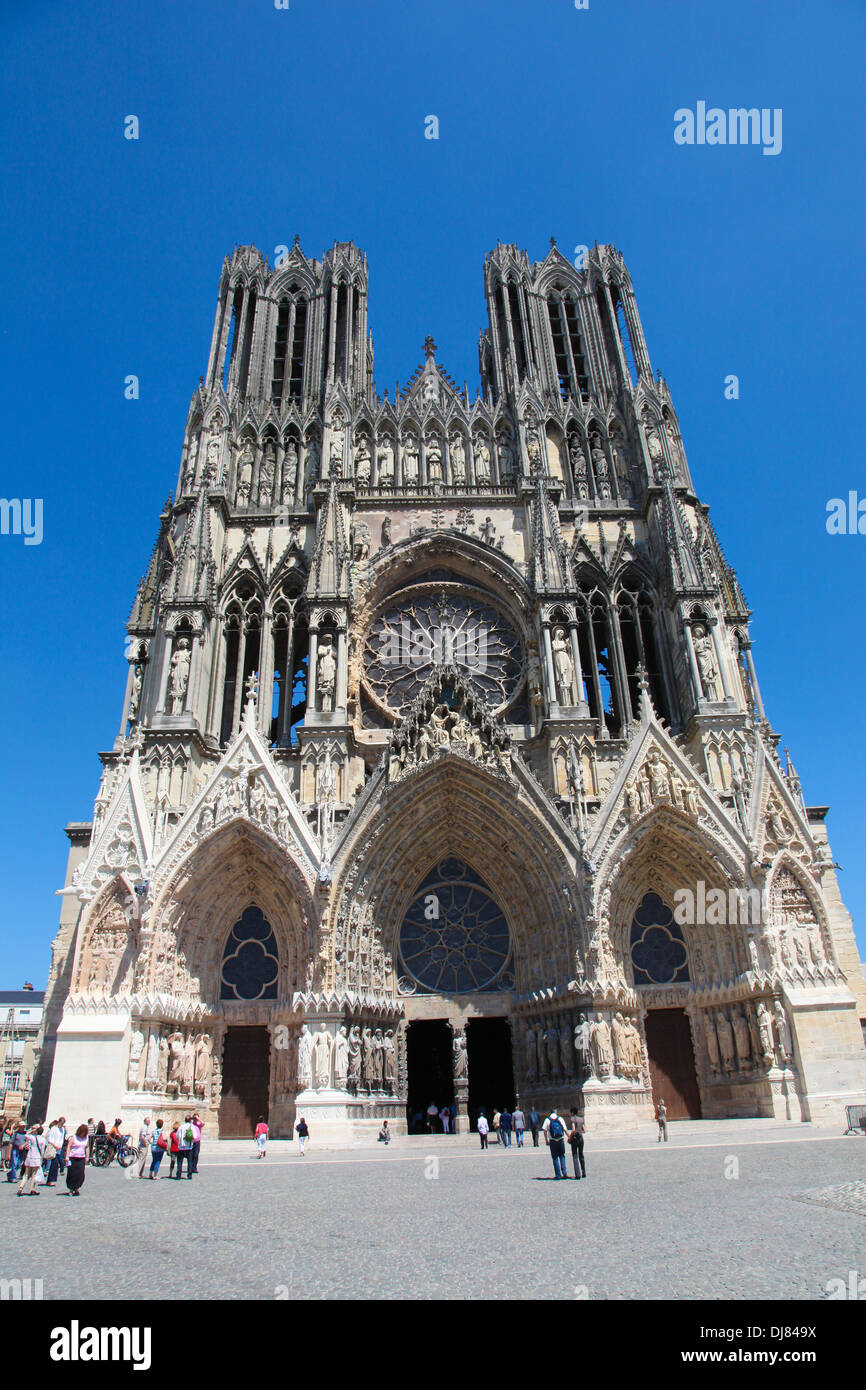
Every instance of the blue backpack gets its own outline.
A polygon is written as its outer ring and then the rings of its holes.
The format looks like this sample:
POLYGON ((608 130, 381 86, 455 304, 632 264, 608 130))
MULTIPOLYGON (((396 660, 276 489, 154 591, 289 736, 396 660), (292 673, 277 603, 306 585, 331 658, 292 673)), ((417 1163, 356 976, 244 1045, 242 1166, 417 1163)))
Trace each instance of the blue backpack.
POLYGON ((563 1138, 565 1131, 561 1121, 558 1117, 550 1121, 549 1130, 549 1137, 556 1140, 563 1138))

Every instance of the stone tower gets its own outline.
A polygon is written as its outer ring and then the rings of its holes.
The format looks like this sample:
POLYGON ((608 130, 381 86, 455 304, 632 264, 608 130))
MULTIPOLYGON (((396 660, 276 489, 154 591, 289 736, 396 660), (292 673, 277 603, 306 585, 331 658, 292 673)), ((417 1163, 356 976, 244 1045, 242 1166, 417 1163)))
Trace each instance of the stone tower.
POLYGON ((483 265, 489 321, 479 340, 480 390, 473 399, 448 376, 429 337, 414 375, 391 396, 374 385, 366 258, 352 243, 338 243, 318 262, 296 246, 273 269, 254 247, 238 248, 223 266, 207 372, 191 400, 176 485, 129 619, 128 673, 119 734, 104 762, 92 823, 75 825, 47 1001, 39 1105, 68 1114, 182 1113, 194 1103, 221 1134, 247 1134, 262 1112, 279 1135, 302 1113, 322 1131, 345 1136, 453 1104, 461 1128, 502 1103, 581 1105, 596 1125, 636 1125, 662 1094, 675 1115, 841 1118, 842 1104, 866 1100, 863 975, 824 829, 825 808, 809 806, 763 709, 749 637, 749 608, 694 488, 668 385, 651 367, 628 270, 615 248, 595 245, 579 271, 553 245, 542 263, 500 244, 483 265))

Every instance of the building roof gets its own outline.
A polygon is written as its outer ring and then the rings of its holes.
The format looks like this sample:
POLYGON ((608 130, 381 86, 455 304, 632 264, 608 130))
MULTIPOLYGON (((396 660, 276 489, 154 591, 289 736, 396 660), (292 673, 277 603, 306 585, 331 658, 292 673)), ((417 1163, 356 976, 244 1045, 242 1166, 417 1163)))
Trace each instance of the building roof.
POLYGON ((45 991, 24 990, 0 992, 0 1006, 5 1005, 31 1004, 35 1006, 40 1006, 44 1003, 45 991))

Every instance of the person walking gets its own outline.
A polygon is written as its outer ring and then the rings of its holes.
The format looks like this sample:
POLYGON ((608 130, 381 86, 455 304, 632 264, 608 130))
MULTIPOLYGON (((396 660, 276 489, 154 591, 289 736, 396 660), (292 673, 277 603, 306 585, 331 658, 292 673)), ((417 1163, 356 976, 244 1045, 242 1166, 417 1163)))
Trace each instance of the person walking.
POLYGON ((62 1133, 62 1142, 58 1150, 59 1166, 59 1170, 60 1174, 65 1175, 68 1159, 67 1152, 71 1137, 67 1129, 66 1118, 62 1116, 57 1120, 62 1133))
POLYGON ((191 1172, 195 1175, 198 1171, 198 1163, 200 1152, 203 1127, 202 1122, 196 1111, 192 1117, 192 1124, 194 1136, 192 1155, 192 1161, 191 1172))
POLYGON ((152 1134, 151 1143, 151 1162, 148 1176, 155 1181, 159 1179, 159 1170, 163 1156, 168 1148, 168 1139, 164 1132, 164 1122, 161 1118, 156 1121, 155 1128, 152 1134))
POLYGON ((169 1144, 170 1166, 169 1178, 175 1177, 175 1171, 178 1159, 178 1144, 179 1122, 175 1121, 173 1125, 169 1138, 169 1144))
POLYGON ((296 1132, 298 1136, 299 1150, 300 1156, 304 1156, 306 1143, 309 1136, 309 1130, 305 1118, 302 1116, 296 1126, 296 1132))
POLYGON ((523 1148, 523 1140, 526 1124, 524 1113, 518 1104, 512 1114, 512 1125, 517 1147, 523 1148))
POLYGON ((34 1125, 27 1135, 27 1142, 23 1160, 24 1171, 18 1190, 18 1196, 31 1195, 40 1195, 35 1189, 38 1175, 42 1167, 44 1152, 44 1142, 42 1138, 42 1126, 34 1125))
POLYGON ((85 1175, 89 1137, 88 1124, 81 1124, 76 1130, 69 1143, 66 1174, 66 1185, 70 1196, 78 1197, 85 1180, 85 1175))
POLYGON ((534 1148, 538 1148, 539 1144, 539 1132, 541 1124, 540 1116, 536 1108, 533 1106, 529 1113, 528 1119, 534 1148))
POLYGON ((25 1124, 19 1123, 15 1129, 12 1140, 11 1155, 11 1165, 7 1179, 10 1183, 18 1182, 19 1173, 23 1166, 25 1152, 27 1148, 28 1136, 25 1124))
POLYGON ((97 1129, 94 1118, 89 1118, 87 1122, 88 1139, 87 1144, 87 1162, 91 1164, 92 1160, 93 1150, 97 1129))
POLYGON ((255 1142, 258 1152, 258 1158, 263 1159, 266 1155, 268 1137, 269 1133, 269 1129, 264 1117, 260 1117, 255 1130, 255 1142))
POLYGON ((480 1139, 481 1150, 486 1150, 488 1147, 489 1123, 483 1111, 480 1111, 477 1121, 477 1129, 480 1139))
POLYGON ((426 1114, 427 1116, 427 1126, 429 1134, 435 1133, 437 1129, 437 1123, 439 1116, 439 1108, 435 1102, 431 1101, 427 1108, 426 1114))
POLYGON ((658 1142, 668 1142, 668 1134, 666 1108, 663 1098, 660 1098, 656 1110, 656 1117, 658 1125, 658 1142))
POLYGON ((571 1114, 571 1124, 568 1136, 571 1149, 574 1173, 574 1179, 587 1178, 584 1156, 584 1121, 576 1109, 572 1107, 571 1114))
POLYGON ((138 1139, 137 1174, 138 1178, 142 1179, 149 1175, 144 1172, 148 1160, 151 1156, 151 1151, 154 1137, 154 1133, 151 1127, 151 1119, 149 1116, 144 1119, 139 1131, 138 1139))
POLYGON ((512 1115, 507 1107, 500 1113, 500 1129, 501 1141, 505 1148, 511 1148, 512 1122, 512 1115))
POLYGON ((183 1176, 183 1163, 185 1158, 187 1165, 187 1178, 191 1180, 192 1173, 190 1168, 194 1138, 191 1115, 186 1115, 183 1122, 179 1127, 178 1138, 178 1166, 176 1175, 178 1179, 183 1176))
POLYGON ((443 1106, 439 1113, 439 1119, 441 1123, 443 1134, 449 1134, 450 1111, 447 1106, 443 1106))
POLYGON ((45 1186, 50 1187, 56 1186, 60 1162, 60 1154, 65 1138, 65 1133, 58 1120, 51 1120, 45 1135, 43 1147, 43 1159, 48 1165, 45 1186))
POLYGON ((555 1108, 544 1122, 543 1129, 552 1157, 556 1180, 567 1179, 565 1163, 565 1126, 555 1108))

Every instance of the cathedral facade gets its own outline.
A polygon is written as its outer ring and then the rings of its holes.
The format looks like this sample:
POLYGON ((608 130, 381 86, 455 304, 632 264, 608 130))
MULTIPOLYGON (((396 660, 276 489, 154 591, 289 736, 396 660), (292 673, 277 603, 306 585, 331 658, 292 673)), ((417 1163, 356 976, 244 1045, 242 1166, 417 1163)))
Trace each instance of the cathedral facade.
POLYGON ((460 1129, 502 1104, 580 1106, 594 1126, 636 1126, 663 1096, 670 1116, 842 1119, 843 1105, 866 1101, 865 989, 850 917, 841 900, 821 807, 810 806, 761 704, 745 599, 693 484, 669 389, 651 366, 629 274, 618 251, 596 244, 579 271, 555 247, 537 264, 514 246, 498 245, 483 265, 489 322, 479 338, 480 392, 452 381, 429 337, 414 376, 390 396, 375 386, 366 257, 351 243, 336 243, 320 262, 293 248, 273 269, 254 247, 237 248, 223 267, 207 372, 191 400, 176 485, 130 615, 126 687, 119 733, 103 762, 92 822, 68 825, 71 853, 48 989, 36 1106, 67 1115, 180 1116, 196 1106, 214 1135, 249 1135, 260 1115, 285 1136, 302 1113, 315 1134, 352 1139, 389 1120, 394 1131, 419 1125, 429 1106, 455 1106, 460 1129))

